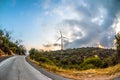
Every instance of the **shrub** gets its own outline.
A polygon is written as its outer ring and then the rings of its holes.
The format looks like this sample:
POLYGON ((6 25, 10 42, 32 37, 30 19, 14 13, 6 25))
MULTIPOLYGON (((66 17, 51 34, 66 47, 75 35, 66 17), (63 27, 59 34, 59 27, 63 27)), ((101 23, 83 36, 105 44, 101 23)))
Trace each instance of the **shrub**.
POLYGON ((47 58, 43 57, 39 57, 39 61, 43 63, 48 63, 46 64, 54 65, 54 63, 50 60, 47 58))
POLYGON ((117 61, 115 53, 114 55, 108 57, 104 59, 104 67, 112 66, 118 63, 117 62, 117 61))
POLYGON ((82 64, 82 68, 81 69, 83 70, 92 69, 96 67, 92 64, 85 64, 87 65, 82 64))
POLYGON ((98 57, 94 57, 85 59, 84 60, 82 64, 80 64, 81 69, 84 70, 94 68, 101 68, 103 65, 103 61, 98 57))

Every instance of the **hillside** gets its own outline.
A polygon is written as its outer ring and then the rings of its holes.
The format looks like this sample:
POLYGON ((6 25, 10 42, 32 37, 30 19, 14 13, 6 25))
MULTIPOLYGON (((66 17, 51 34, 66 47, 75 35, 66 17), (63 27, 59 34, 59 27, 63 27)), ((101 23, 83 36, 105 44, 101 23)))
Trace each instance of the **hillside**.
POLYGON ((25 47, 21 44, 19 43, 22 41, 19 40, 13 41, 11 36, 10 33, 11 32, 9 32, 4 29, 0 29, 0 56, 14 55, 16 54, 19 55, 24 55, 26 51, 25 47))
MULTIPOLYGON (((46 63, 52 65, 54 65, 61 68, 70 69, 76 69, 80 70, 84 69, 88 69, 89 67, 87 68, 83 68, 82 65, 85 61, 86 60, 90 58, 90 59, 94 58, 103 62, 101 62, 102 64, 101 68, 103 68, 104 66, 104 68, 109 66, 114 65, 117 63, 116 60, 116 51, 112 49, 106 49, 91 47, 85 47, 87 48, 83 48, 69 49, 61 51, 57 51, 45 52, 39 52, 38 50, 32 49, 30 51, 30 58, 33 59, 42 63, 46 63)), ((91 66, 90 67, 90 68, 94 68, 98 67, 94 65, 95 64, 89 63, 93 65, 91 66)), ((93 60, 92 62, 94 62, 94 59, 93 60)), ((87 64, 86 66, 88 66, 87 64)))
POLYGON ((48 70, 61 75, 67 77, 72 78, 76 80, 80 79, 79 78, 84 80, 87 76, 89 80, 89 78, 95 79, 100 78, 101 80, 101 75, 104 80, 106 79, 110 79, 115 77, 109 77, 113 74, 114 74, 119 71, 119 65, 117 65, 116 55, 116 50, 112 49, 106 49, 94 47, 82 47, 84 48, 79 48, 69 49, 61 51, 60 50, 58 51, 42 52, 36 49, 32 48, 29 52, 30 53, 29 58, 30 61, 48 70), (115 67, 110 67, 113 66, 115 65, 115 67), (104 78, 103 76, 104 74, 104 78))

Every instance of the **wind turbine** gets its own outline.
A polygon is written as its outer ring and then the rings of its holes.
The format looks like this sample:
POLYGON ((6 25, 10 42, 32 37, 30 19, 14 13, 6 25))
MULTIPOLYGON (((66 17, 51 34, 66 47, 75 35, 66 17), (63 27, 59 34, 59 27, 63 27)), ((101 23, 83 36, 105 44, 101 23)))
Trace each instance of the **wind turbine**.
POLYGON ((60 30, 60 36, 57 40, 57 41, 61 39, 61 49, 62 51, 64 47, 64 43, 63 43, 65 38, 66 40, 67 38, 63 36, 62 32, 60 30))

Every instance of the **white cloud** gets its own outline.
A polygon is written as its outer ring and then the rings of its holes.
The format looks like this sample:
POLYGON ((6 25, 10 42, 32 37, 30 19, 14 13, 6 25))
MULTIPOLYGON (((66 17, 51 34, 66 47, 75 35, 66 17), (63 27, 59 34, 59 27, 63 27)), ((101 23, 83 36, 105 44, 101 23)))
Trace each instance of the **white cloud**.
MULTIPOLYGON (((99 42, 106 46, 109 46, 110 42, 112 42, 113 38, 114 32, 112 34, 109 32, 113 31, 112 29, 114 28, 116 32, 120 31, 120 28, 117 26, 120 26, 120 20, 116 27, 111 28, 111 24, 112 24, 114 19, 115 19, 116 10, 114 10, 110 12, 111 9, 109 9, 115 5, 112 5, 108 4, 104 1, 99 1, 95 0, 95 2, 92 2, 84 0, 74 0, 76 1, 70 0, 62 0, 62 3, 59 5, 58 3, 57 7, 52 7, 52 9, 46 10, 45 13, 46 16, 50 16, 54 21, 52 22, 58 22, 55 24, 60 24, 63 26, 60 26, 61 30, 63 31, 63 35, 69 39, 68 41, 72 43, 71 46, 72 47, 78 47, 88 45, 86 46, 93 45, 93 46, 98 42, 99 42), (66 22, 67 21, 69 22, 66 22)), ((111 0, 110 3, 112 4, 111 0)), ((55 26, 59 27, 57 25, 55 26)), ((54 35, 49 35, 52 36, 54 35)), ((55 38, 50 38, 53 39, 55 38)), ((49 26, 51 26, 50 24, 49 26)), ((56 34, 55 32, 54 34, 56 34)), ((58 43, 60 43, 59 41, 58 43)), ((53 30, 53 27, 52 28, 53 30)), ((59 36, 59 33, 58 34, 59 36)), ((111 44, 112 46, 112 43, 111 44)))
POLYGON ((100 7, 98 11, 99 12, 97 12, 95 17, 91 19, 92 22, 98 24, 100 27, 104 21, 104 19, 107 14, 107 12, 105 8, 101 7, 100 7))
POLYGON ((67 39, 68 42, 73 42, 75 40, 83 38, 85 35, 85 33, 80 27, 76 26, 64 25, 66 27, 62 27, 61 29, 63 33, 63 34, 67 39))
POLYGON ((80 20, 81 18, 80 19, 80 14, 79 14, 75 11, 71 5, 67 6, 69 5, 59 5, 59 6, 54 8, 51 10, 45 12, 46 15, 55 16, 60 19, 62 20, 69 19, 75 19, 80 20))
POLYGON ((50 4, 51 4, 51 0, 44 0, 44 7, 45 9, 49 8, 50 4))
POLYGON ((113 26, 112 26, 116 33, 116 35, 119 31, 120 33, 120 18, 118 18, 118 19, 114 21, 113 26))

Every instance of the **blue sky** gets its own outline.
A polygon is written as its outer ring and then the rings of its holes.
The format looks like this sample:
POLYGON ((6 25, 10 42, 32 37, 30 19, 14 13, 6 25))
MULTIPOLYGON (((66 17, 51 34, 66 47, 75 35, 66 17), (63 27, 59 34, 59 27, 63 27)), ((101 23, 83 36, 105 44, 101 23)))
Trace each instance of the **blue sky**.
POLYGON ((48 8, 49 2, 50 1, 40 0, 1 0, 0 3, 0 12, 1 10, 0 17, 0 25, 6 29, 14 33, 12 33, 12 34, 15 40, 16 38, 18 39, 22 39, 24 44, 28 47, 30 46, 30 47, 34 46, 32 47, 38 47, 42 45, 43 43, 48 42, 46 38, 44 37, 48 37, 45 35, 51 36, 52 34, 53 33, 49 34, 48 35, 49 30, 51 31, 50 27, 45 25, 50 25, 54 22, 51 22, 52 18, 51 18, 45 14, 45 12, 53 7, 55 3, 59 4, 59 1, 54 0, 53 3, 50 3, 52 6, 48 8))
POLYGON ((113 46, 114 36, 118 31, 119 33, 120 29, 118 26, 120 25, 119 15, 120 17, 120 1, 116 0, 99 0, 101 1, 95 0, 94 1, 88 0, 0 0, 0 25, 7 30, 12 32, 12 35, 14 39, 22 39, 24 44, 28 50, 32 47, 34 47, 38 49, 44 48, 45 49, 46 47, 50 49, 60 49, 60 46, 54 46, 55 43, 60 44, 60 41, 56 42, 57 38, 59 38, 59 30, 62 30, 63 35, 69 39, 65 40, 64 43, 66 48, 72 48, 88 46, 95 46, 99 43, 103 45, 108 48, 113 46), (49 45, 50 46, 45 46, 45 45, 49 45))

